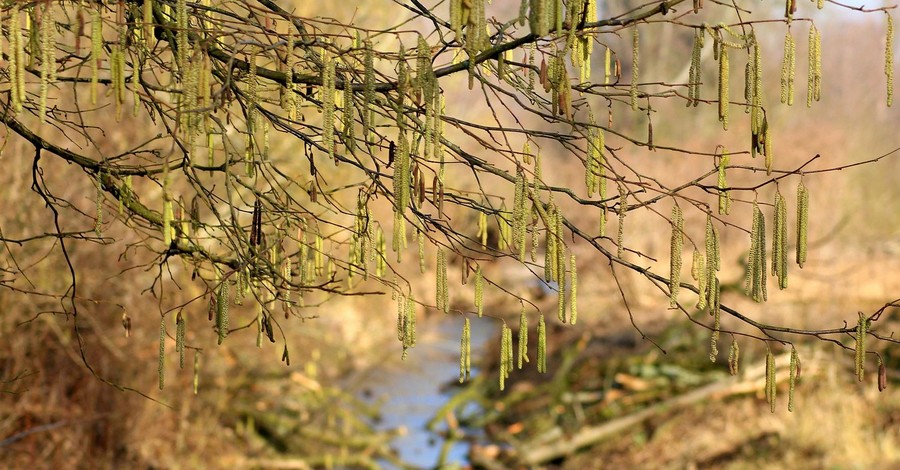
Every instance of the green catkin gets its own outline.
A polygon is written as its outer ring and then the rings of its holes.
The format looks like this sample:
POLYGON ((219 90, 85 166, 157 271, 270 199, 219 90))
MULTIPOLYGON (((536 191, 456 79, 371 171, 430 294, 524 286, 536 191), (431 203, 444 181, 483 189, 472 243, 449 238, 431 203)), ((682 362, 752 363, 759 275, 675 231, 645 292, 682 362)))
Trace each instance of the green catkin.
POLYGON ((459 382, 462 383, 469 379, 471 363, 470 357, 471 351, 471 337, 470 322, 468 316, 464 320, 463 332, 461 336, 460 353, 460 363, 459 382))
POLYGON ((550 0, 530 0, 530 6, 528 19, 531 32, 538 37, 542 37, 548 34, 551 24, 550 12, 551 7, 549 4, 550 0))
POLYGON ((330 159, 334 159, 335 148, 334 137, 334 118, 335 106, 336 80, 335 59, 323 49, 322 57, 324 64, 322 75, 323 90, 322 97, 322 107, 323 111, 322 126, 323 144, 330 159))
POLYGON ((797 378, 797 372, 800 365, 798 354, 795 348, 792 345, 790 356, 789 384, 788 412, 792 412, 794 408, 795 387, 797 378))
POLYGON ((193 392, 196 396, 199 390, 199 373, 200 363, 199 359, 200 353, 196 351, 194 355, 193 370, 193 392))
POLYGON ((412 294, 406 299, 405 306, 404 337, 403 338, 403 358, 405 358, 408 350, 416 345, 416 325, 415 304, 415 300, 412 294))
POLYGON ((159 333, 159 344, 158 367, 158 384, 159 390, 163 390, 165 382, 165 344, 166 336, 165 317, 163 317, 160 324, 159 333))
POLYGON ((887 106, 891 107, 893 103, 893 72, 894 68, 893 63, 893 58, 894 48, 893 44, 894 28, 892 16, 886 12, 887 18, 887 28, 885 48, 885 64, 884 71, 886 76, 887 96, 887 106))
POLYGON ((24 85, 21 79, 25 76, 19 73, 20 70, 24 70, 24 45, 21 31, 20 16, 20 8, 16 5, 12 5, 10 9, 8 24, 9 58, 9 73, 11 84, 10 88, 12 105, 16 113, 22 112, 23 106, 23 102, 25 98, 24 89, 24 85))
POLYGON ((421 274, 424 274, 426 272, 425 259, 425 236, 423 231, 417 228, 416 231, 416 237, 418 246, 419 264, 419 269, 421 274))
POLYGON ((372 126, 372 104, 375 99, 375 83, 374 60, 374 52, 372 43, 367 39, 364 43, 365 50, 364 55, 363 99, 363 103, 361 115, 364 137, 368 142, 372 135, 373 131, 372 126))
POLYGON ((605 48, 604 61, 604 84, 609 84, 611 73, 611 61, 612 61, 611 57, 612 53, 610 48, 608 46, 605 48))
POLYGON ((221 345, 228 334, 228 325, 229 321, 228 317, 229 303, 229 285, 227 280, 221 280, 216 295, 216 329, 218 333, 218 345, 221 345))
POLYGON ((710 315, 714 315, 718 312, 719 284, 717 274, 721 266, 721 260, 718 233, 713 224, 711 214, 707 214, 706 233, 706 275, 705 279, 706 305, 709 309, 710 315))
POLYGON ((794 101, 795 60, 795 44, 789 27, 785 35, 783 58, 781 72, 781 103, 792 106, 794 101))
POLYGON ((508 348, 509 346, 506 341, 507 337, 508 326, 504 323, 501 329, 500 367, 499 374, 499 387, 502 392, 505 388, 505 381, 508 376, 508 368, 510 364, 507 363, 508 348))
POLYGON ((776 190, 775 201, 775 214, 773 231, 772 258, 772 274, 778 278, 779 282, 779 288, 783 290, 787 287, 788 282, 787 273, 787 212, 785 199, 781 196, 780 192, 776 190))
POLYGON ((187 59, 188 37, 188 16, 186 0, 177 0, 175 8, 176 26, 176 61, 179 72, 183 74, 186 68, 187 59))
POLYGON ((575 325, 577 321, 577 267, 575 254, 573 253, 570 257, 569 263, 570 277, 570 324, 575 325))
POLYGON ((487 214, 482 211, 478 211, 478 232, 476 236, 479 238, 482 248, 486 248, 487 238, 488 233, 487 220, 487 214))
POLYGON ((182 370, 184 367, 184 352, 186 328, 185 320, 181 312, 178 312, 176 319, 176 351, 179 355, 179 366, 182 370))
POLYGON ((523 368, 523 364, 529 362, 527 354, 528 332, 528 323, 524 304, 522 304, 519 320, 517 368, 521 370, 523 368))
POLYGON ((639 64, 639 34, 637 26, 633 27, 632 42, 632 70, 631 72, 632 76, 630 92, 630 102, 632 110, 638 110, 638 86, 639 64))
POLYGON ((866 348, 865 341, 867 333, 867 318, 860 312, 856 329, 855 358, 856 376, 861 383, 864 379, 865 367, 865 360, 866 348))
POLYGON ((807 106, 811 107, 812 101, 820 99, 822 72, 821 61, 821 37, 817 28, 812 24, 809 31, 808 60, 807 106))
POLYGON ((718 307, 712 308, 713 312, 714 321, 713 328, 711 336, 710 353, 709 358, 711 362, 715 363, 717 359, 718 355, 718 342, 720 334, 720 311, 718 307))
POLYGON ((776 397, 777 385, 775 375, 775 361, 774 356, 770 348, 767 345, 766 360, 766 379, 765 383, 766 393, 766 399, 770 406, 771 413, 775 413, 776 403, 776 397))
POLYGON ((475 283, 475 297, 474 304, 476 308, 479 319, 483 316, 484 304, 484 281, 482 269, 480 265, 476 269, 474 285, 475 283))
POLYGON ((707 302, 707 291, 708 287, 707 274, 707 267, 704 255, 697 250, 695 250, 693 254, 692 267, 692 277, 698 284, 698 302, 696 306, 697 310, 702 310, 706 308, 707 302))
POLYGON ((46 115, 47 101, 50 83, 55 78, 56 50, 56 38, 54 29, 55 25, 53 14, 54 10, 51 2, 46 2, 41 15, 40 34, 40 56, 41 60, 40 83, 39 108, 39 120, 42 125, 46 120, 46 115))
POLYGON ((756 302, 762 302, 766 300, 766 292, 765 288, 766 276, 766 266, 765 221, 764 216, 759 208, 758 204, 754 201, 753 208, 753 222, 751 232, 751 246, 748 259, 747 274, 745 281, 745 289, 748 295, 752 297, 756 302))
POLYGON ((447 274, 447 262, 446 253, 442 248, 438 248, 437 252, 436 271, 436 304, 437 308, 445 313, 449 313, 448 275, 447 274))
POLYGON ((627 191, 624 184, 620 183, 618 184, 619 193, 618 222, 616 243, 617 245, 617 257, 621 259, 624 254, 624 227, 625 217, 627 213, 627 191))
POLYGON ((537 369, 539 373, 547 373, 546 342, 546 326, 543 314, 540 314, 538 326, 538 334, 537 357, 538 364, 537 365, 537 369))
POLYGON ((101 56, 103 48, 102 21, 99 8, 91 8, 91 42, 92 46, 90 58, 91 74, 90 97, 91 104, 95 105, 97 100, 99 81, 99 69, 101 60, 101 56))
POLYGON ((807 258, 808 232, 808 220, 809 194, 807 189, 801 180, 797 189, 797 226, 796 261, 801 269, 807 258))
MULTIPOLYGON (((704 30, 698 27, 695 31, 693 45, 692 44, 691 62, 689 72, 688 97, 687 106, 698 106, 700 99, 700 90, 702 66, 701 59, 704 37, 704 30)), ((609 76, 607 63, 607 77, 609 76)))
POLYGON ((731 201, 730 193, 727 188, 726 172, 729 161, 729 156, 726 149, 723 148, 719 159, 718 170, 718 176, 717 185, 719 190, 718 199, 718 211, 719 215, 726 215, 730 213, 731 201))
POLYGON ((524 261, 526 247, 525 243, 527 216, 526 209, 526 198, 525 177, 523 169, 519 168, 516 173, 513 213, 513 242, 514 248, 519 252, 519 261, 524 261))
POLYGON ((739 365, 740 353, 739 346, 736 340, 733 339, 729 353, 728 361, 729 371, 730 375, 734 376, 739 373, 739 365))
POLYGON ((729 97, 729 69, 728 48, 723 41, 719 41, 718 46, 720 47, 718 77, 719 78, 718 97, 719 101, 718 108, 718 114, 719 120, 723 125, 723 129, 727 131, 728 125, 729 97))
POLYGON ((763 81, 762 72, 762 62, 759 42, 756 40, 755 35, 751 35, 751 39, 754 45, 752 58, 753 62, 753 91, 751 111, 751 131, 759 133, 763 126, 764 115, 762 101, 763 81))
POLYGON ((670 307, 674 308, 677 307, 677 299, 680 288, 680 274, 682 266, 682 256, 684 229, 684 220, 681 208, 673 205, 671 221, 672 229, 670 243, 670 273, 669 282, 670 296, 670 307))

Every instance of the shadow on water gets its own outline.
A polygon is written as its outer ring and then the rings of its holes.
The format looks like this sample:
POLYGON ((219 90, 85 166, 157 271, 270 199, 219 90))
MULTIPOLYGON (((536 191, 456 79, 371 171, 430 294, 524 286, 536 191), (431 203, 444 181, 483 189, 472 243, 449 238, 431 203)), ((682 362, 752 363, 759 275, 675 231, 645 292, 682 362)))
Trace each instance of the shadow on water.
MULTIPOLYGON (((393 361, 387 361, 381 369, 367 372, 366 389, 359 394, 367 403, 380 403, 381 418, 375 424, 376 429, 385 430, 403 428, 407 431, 393 440, 391 444, 401 460, 417 468, 435 468, 439 461, 441 453, 445 451, 444 464, 465 466, 468 462, 469 443, 462 441, 454 441, 449 449, 443 450, 444 444, 443 432, 447 430, 445 422, 433 432, 426 429, 426 424, 436 413, 459 389, 446 386, 458 378, 460 337, 462 326, 462 318, 432 317, 420 323, 419 330, 423 333, 404 361, 398 365, 393 361)), ((487 328, 493 322, 484 322, 485 327, 471 328, 471 345, 473 358, 481 357, 486 343, 496 332, 494 328, 487 328)), ((383 461, 384 468, 397 468, 383 461)), ((472 376, 478 375, 479 371, 473 367, 472 376)), ((398 344, 396 350, 398 356, 402 353, 398 344)))

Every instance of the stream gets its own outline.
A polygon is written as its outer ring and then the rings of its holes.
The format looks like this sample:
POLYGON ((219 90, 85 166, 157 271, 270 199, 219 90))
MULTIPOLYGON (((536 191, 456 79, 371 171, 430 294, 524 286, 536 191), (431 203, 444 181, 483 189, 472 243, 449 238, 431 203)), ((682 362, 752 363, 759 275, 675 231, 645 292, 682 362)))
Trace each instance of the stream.
MULTIPOLYGON (((374 425, 378 430, 386 430, 404 427, 407 432, 395 438, 391 444, 403 461, 418 468, 436 468, 445 441, 441 435, 426 429, 426 424, 457 389, 452 388, 446 393, 442 390, 446 384, 458 378, 460 337, 462 326, 461 318, 433 316, 419 323, 419 330, 423 333, 400 367, 389 367, 379 372, 369 384, 367 393, 361 397, 368 403, 381 403, 381 420, 374 425)), ((483 357, 486 342, 494 337, 495 329, 487 327, 493 322, 485 322, 471 329, 471 353, 473 358, 483 357)), ((467 442, 457 441, 448 450, 444 465, 466 466, 469 447, 467 442)), ((472 377, 480 372, 473 366, 472 377)), ((396 468, 383 462, 384 468, 396 468)), ((437 431, 445 430, 446 425, 442 425, 437 431)))

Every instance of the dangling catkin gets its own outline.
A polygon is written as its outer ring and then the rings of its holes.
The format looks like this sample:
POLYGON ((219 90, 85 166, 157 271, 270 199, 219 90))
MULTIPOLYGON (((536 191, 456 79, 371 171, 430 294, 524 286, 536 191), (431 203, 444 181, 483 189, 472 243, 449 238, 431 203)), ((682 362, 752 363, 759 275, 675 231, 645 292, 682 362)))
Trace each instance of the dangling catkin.
POLYGON ((445 313, 449 313, 449 302, 448 285, 447 264, 446 253, 442 248, 438 248, 437 252, 436 271, 436 279, 437 283, 436 288, 436 306, 445 313))
POLYGON ((570 257, 569 263, 570 279, 570 293, 569 297, 570 309, 570 324, 575 325, 577 321, 577 267, 575 254, 573 253, 570 257))
POLYGON ((470 357, 471 351, 471 337, 470 322, 468 316, 464 320, 464 325, 461 338, 460 355, 460 364, 459 382, 462 383, 469 379, 471 363, 470 357))
POLYGON ((820 96, 821 80, 821 75, 822 71, 821 64, 821 36, 814 24, 811 24, 809 32, 808 43, 808 72, 807 95, 807 106, 810 107, 814 98, 817 102, 820 96))
POLYGON ((199 371, 200 365, 199 358, 200 354, 197 350, 194 355, 193 370, 193 393, 197 396, 199 389, 199 371))
POLYGON ((891 108, 893 101, 893 56, 894 50, 893 41, 894 29, 892 16, 886 12, 887 16, 887 28, 885 48, 885 66, 884 71, 886 76, 887 94, 887 106, 891 108))
POLYGON ((855 354, 856 376, 861 383, 864 380, 866 347, 865 342, 867 331, 867 318, 860 312, 856 331, 855 354))
POLYGON ((788 280, 787 275, 787 212, 785 200, 776 189, 775 200, 775 214, 773 231, 772 258, 772 274, 778 278, 779 284, 779 288, 783 290, 787 287, 788 280))
POLYGON ((691 62, 689 72, 688 97, 688 106, 698 106, 700 99, 700 90, 702 66, 701 59, 702 51, 704 40, 704 30, 701 28, 696 28, 692 47, 691 62))
MULTIPOLYGON (((91 42, 92 46, 90 58, 91 72, 90 100, 92 105, 96 105, 99 82, 99 69, 103 47, 102 20, 99 7, 91 9, 91 42)), ((17 9, 14 8, 12 12, 17 13, 17 9)))
POLYGON ((627 191, 624 184, 620 182, 618 186, 619 191, 618 224, 617 237, 616 241, 617 247, 617 257, 621 259, 624 254, 624 227, 625 217, 627 213, 627 204, 626 200, 627 196, 627 191))
POLYGON ((163 317, 160 324, 159 333, 159 344, 158 367, 158 384, 159 390, 163 390, 165 381, 165 344, 166 336, 165 317, 163 317))
POLYGON ((706 308, 707 302, 707 291, 708 287, 707 274, 707 267, 704 255, 697 250, 693 252, 692 268, 691 269, 692 277, 698 284, 698 302, 696 306, 697 309, 702 310, 706 308))
POLYGON ((630 102, 632 110, 638 110, 638 86, 639 64, 639 34, 637 26, 634 26, 632 33, 632 70, 631 72, 632 76, 630 92, 630 102))
POLYGON ((781 103, 785 103, 792 107, 794 99, 795 60, 795 44, 789 27, 786 32, 784 46, 783 59, 781 73, 781 103))
POLYGON ((739 373, 739 363, 740 353, 739 346, 736 340, 733 339, 729 353, 728 362, 729 372, 733 377, 739 373))
POLYGON ((323 144, 325 147, 329 158, 333 159, 335 147, 334 140, 334 117, 335 105, 336 83, 335 59, 327 51, 323 51, 323 56, 324 66, 322 74, 323 91, 322 96, 322 103, 323 113, 322 124, 323 144))
POLYGON ((770 406, 771 413, 775 413, 776 401, 776 396, 777 386, 775 374, 775 361, 774 356, 770 348, 767 345, 766 358, 766 379, 765 383, 766 393, 766 399, 770 406))
POLYGON ((796 263, 802 268, 807 259, 808 221, 809 194, 801 179, 797 189, 797 226, 796 263))
POLYGON ((718 355, 718 348, 717 350, 719 335, 720 337, 720 311, 718 307, 712 308, 714 319, 713 329, 711 337, 711 344, 709 358, 712 363, 716 362, 718 355))
POLYGON ((719 159, 718 170, 718 176, 717 185, 719 190, 718 199, 718 213, 721 215, 726 215, 730 213, 731 200, 730 193, 727 188, 726 171, 729 161, 729 156, 726 149, 722 148, 721 155, 719 159))
POLYGON ((474 302, 477 312, 479 318, 483 317, 484 297, 484 282, 482 270, 480 265, 476 267, 475 282, 475 300, 474 302))
POLYGON ((50 82, 54 80, 56 61, 56 39, 55 30, 54 9, 52 3, 46 2, 42 11, 40 29, 40 56, 41 60, 40 83, 39 108, 39 121, 42 125, 46 120, 46 108, 50 82))
POLYGON ((510 331, 509 327, 504 323, 501 329, 500 367, 499 370, 499 387, 502 392, 505 388, 505 381, 508 376, 510 364, 507 361, 510 346, 507 342, 507 332, 510 331))
POLYGON ((719 41, 718 46, 720 47, 718 76, 719 80, 718 96, 719 100, 719 119, 723 125, 723 129, 727 131, 728 125, 729 95, 729 70, 728 47, 724 41, 719 41))
POLYGON ((538 334, 537 357, 538 362, 537 369, 539 373, 547 373, 546 356, 546 326, 543 314, 540 314, 538 326, 538 334))
POLYGON ((228 325, 229 321, 228 317, 229 301, 229 285, 227 280, 221 280, 216 295, 216 329, 218 333, 218 344, 221 345, 228 333, 228 325))
POLYGON ((680 288, 680 273, 682 265, 682 256, 684 229, 684 220, 682 212, 679 206, 674 205, 672 211, 671 223, 672 227, 670 245, 670 276, 669 280, 670 298, 670 307, 675 308, 677 305, 677 299, 680 288))
POLYGON ((799 356, 795 348, 792 345, 790 357, 789 382, 789 392, 788 411, 792 413, 794 406, 795 386, 798 374, 797 373, 800 366, 799 356))
POLYGON ((179 366, 182 370, 184 367, 184 353, 186 326, 184 318, 181 312, 179 311, 176 318, 176 351, 179 355, 179 366))
POLYGON ((529 362, 527 355, 528 331, 528 323, 524 303, 522 303, 519 321, 518 344, 517 366, 521 371, 524 363, 529 362))
POLYGON ((514 248, 519 252, 519 261, 524 261, 526 248, 525 241, 527 217, 526 210, 526 199, 525 176, 522 168, 518 168, 516 173, 515 186, 513 214, 513 242, 514 248))
POLYGON ((745 287, 747 294, 753 298, 756 302, 762 302, 766 300, 765 281, 766 283, 766 261, 765 254, 766 250, 765 237, 765 220, 763 215, 759 208, 758 204, 754 201, 753 208, 753 222, 751 232, 751 246, 748 259, 747 274, 745 281, 745 287))

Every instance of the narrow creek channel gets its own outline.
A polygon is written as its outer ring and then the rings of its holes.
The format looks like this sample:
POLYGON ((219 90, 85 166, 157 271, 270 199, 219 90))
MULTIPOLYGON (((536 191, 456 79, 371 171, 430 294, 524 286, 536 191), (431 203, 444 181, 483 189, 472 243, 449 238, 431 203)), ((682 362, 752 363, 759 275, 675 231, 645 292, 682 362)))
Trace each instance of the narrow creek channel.
MULTIPOLYGON (((445 385, 457 378, 459 371, 459 344, 463 321, 457 317, 450 318, 434 316, 420 322, 419 329, 423 333, 401 366, 390 366, 372 375, 365 394, 361 394, 361 398, 370 403, 381 402, 381 420, 374 425, 381 430, 405 428, 407 433, 395 438, 391 444, 403 461, 418 468, 436 468, 444 443, 441 434, 426 430, 426 424, 457 390, 453 387, 445 393, 445 385)), ((487 342, 496 332, 488 321, 471 330, 472 358, 482 357, 487 342)), ((445 465, 466 465, 469 448, 468 443, 456 441, 446 453, 445 465)), ((472 375, 476 375, 480 372, 473 367, 472 375)), ((395 468, 386 463, 381 463, 387 468, 395 468)))

